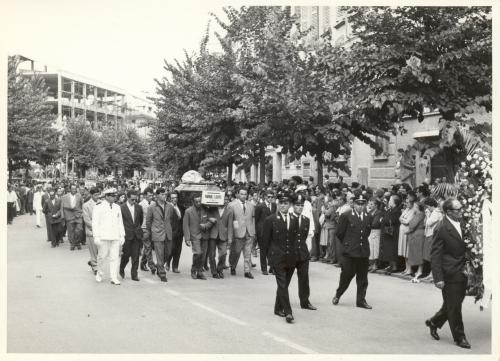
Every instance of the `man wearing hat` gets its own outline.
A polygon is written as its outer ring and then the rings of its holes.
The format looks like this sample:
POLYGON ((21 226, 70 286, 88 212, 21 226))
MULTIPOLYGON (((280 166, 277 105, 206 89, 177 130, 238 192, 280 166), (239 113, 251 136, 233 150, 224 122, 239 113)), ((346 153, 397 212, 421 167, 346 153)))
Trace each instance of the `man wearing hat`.
POLYGON ((298 256, 297 223, 293 221, 292 216, 288 211, 290 207, 291 195, 280 191, 277 196, 279 201, 278 213, 271 215, 265 219, 263 227, 263 241, 270 246, 268 254, 270 263, 274 270, 277 284, 277 289, 274 310, 275 315, 285 317, 286 323, 292 323, 294 320, 289 298, 288 287, 295 268, 298 256))
POLYGON ((115 285, 120 285, 118 278, 119 255, 120 247, 125 243, 125 233, 120 206, 115 204, 116 194, 117 192, 115 188, 108 188, 103 193, 105 200, 99 204, 95 206, 92 217, 92 230, 95 244, 98 248, 96 282, 102 282, 103 268, 104 257, 109 259, 109 266, 111 283, 115 285))
POLYGON ((343 256, 341 264, 341 272, 339 284, 336 294, 332 301, 335 306, 339 303, 340 298, 347 289, 353 277, 356 276, 357 292, 356 306, 362 308, 369 309, 373 308, 366 302, 365 297, 368 284, 368 272, 370 249, 368 239, 370 232, 371 218, 365 209, 367 200, 366 196, 360 193, 355 194, 353 209, 345 212, 340 215, 336 232, 336 236, 341 242, 343 246, 343 256))
MULTIPOLYGON (((297 186, 295 191, 304 201, 302 215, 309 219, 309 228, 306 243, 309 250, 312 246, 312 239, 314 235, 315 229, 314 221, 312 211, 312 205, 310 201, 306 197, 307 191, 307 187, 302 184, 297 186)), ((289 210, 292 212, 292 209, 289 210)))

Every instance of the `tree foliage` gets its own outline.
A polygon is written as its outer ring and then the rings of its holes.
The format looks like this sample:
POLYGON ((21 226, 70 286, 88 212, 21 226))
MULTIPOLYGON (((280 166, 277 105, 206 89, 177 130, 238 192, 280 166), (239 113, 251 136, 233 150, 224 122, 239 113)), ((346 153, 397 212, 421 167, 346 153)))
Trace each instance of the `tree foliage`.
POLYGON ((17 69, 20 62, 20 58, 9 56, 8 61, 8 155, 9 171, 26 167, 31 160, 43 165, 49 164, 59 156, 58 133, 52 126, 56 116, 52 112, 52 107, 46 103, 47 88, 43 78, 38 75, 30 76, 23 76, 17 69))

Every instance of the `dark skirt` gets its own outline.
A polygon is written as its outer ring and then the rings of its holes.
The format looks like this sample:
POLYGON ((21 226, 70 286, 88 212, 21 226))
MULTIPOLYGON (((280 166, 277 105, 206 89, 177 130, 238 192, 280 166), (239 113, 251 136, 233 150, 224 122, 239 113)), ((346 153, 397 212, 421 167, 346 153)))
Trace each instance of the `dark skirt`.
POLYGON ((380 249, 379 260, 385 262, 394 262, 398 261, 398 247, 399 227, 393 227, 393 234, 391 235, 384 232, 384 228, 382 228, 380 239, 380 249))

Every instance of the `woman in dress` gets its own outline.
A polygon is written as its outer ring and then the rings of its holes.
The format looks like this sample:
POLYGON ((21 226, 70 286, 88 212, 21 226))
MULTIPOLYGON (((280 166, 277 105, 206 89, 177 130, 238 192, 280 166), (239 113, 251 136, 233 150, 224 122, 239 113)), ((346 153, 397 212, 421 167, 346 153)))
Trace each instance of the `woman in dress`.
POLYGON ((376 272, 377 268, 377 263, 379 256, 380 243, 381 229, 381 225, 383 217, 383 213, 380 208, 382 203, 378 198, 371 198, 367 205, 367 211, 371 216, 371 229, 370 234, 368 239, 370 247, 370 251, 369 262, 370 262, 369 271, 370 273, 376 272))
POLYGON ((408 261, 407 237, 408 227, 409 223, 413 216, 415 212, 414 206, 416 199, 416 195, 410 191, 406 198, 405 204, 405 208, 402 212, 400 219, 399 217, 400 225, 399 235, 398 242, 398 256, 404 258, 405 262, 405 269, 402 273, 402 275, 409 275, 411 272, 411 267, 408 261))
POLYGON ((381 223, 381 233, 380 252, 379 259, 384 262, 388 262, 389 266, 385 270, 387 274, 398 272, 397 260, 398 262, 398 241, 400 225, 399 219, 402 211, 401 206, 402 201, 399 195, 392 194, 389 199, 387 208, 384 213, 381 223))
POLYGON ((442 219, 443 215, 437 201, 433 198, 428 197, 424 202, 426 216, 425 223, 425 237, 423 251, 423 256, 424 264, 427 264, 429 269, 428 276, 423 279, 430 281, 432 280, 432 274, 430 271, 430 255, 432 244, 434 230, 437 225, 442 219))
POLYGON ((413 283, 418 283, 419 281, 418 277, 422 274, 423 252, 425 233, 425 215, 423 207, 419 202, 415 202, 413 206, 414 210, 414 214, 408 224, 407 237, 408 263, 410 267, 410 271, 414 267, 418 266, 418 270, 416 274, 410 273, 414 278, 412 280, 413 283))
POLYGON ((322 227, 320 237, 320 245, 322 258, 322 262, 330 263, 334 263, 336 255, 334 245, 332 248, 333 240, 333 235, 335 231, 335 225, 334 221, 336 206, 335 199, 330 195, 325 196, 325 203, 322 207, 322 215, 320 218, 320 224, 323 220, 322 227))

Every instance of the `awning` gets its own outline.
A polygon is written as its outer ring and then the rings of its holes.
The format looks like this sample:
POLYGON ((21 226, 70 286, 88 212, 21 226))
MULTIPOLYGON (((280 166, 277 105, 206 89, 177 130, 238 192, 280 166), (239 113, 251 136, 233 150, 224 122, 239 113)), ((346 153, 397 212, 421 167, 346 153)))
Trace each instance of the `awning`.
POLYGON ((433 130, 429 130, 417 132, 413 133, 413 138, 415 139, 426 138, 439 137, 439 129, 431 129, 433 130))

